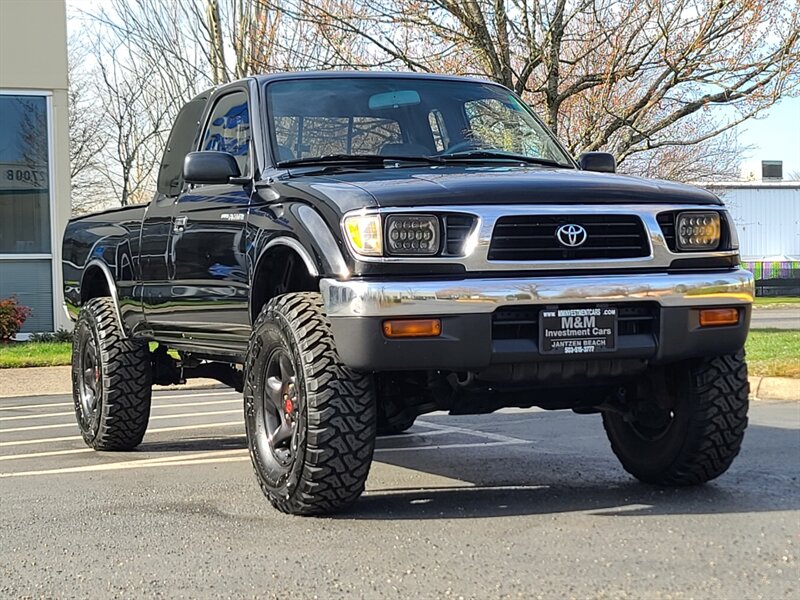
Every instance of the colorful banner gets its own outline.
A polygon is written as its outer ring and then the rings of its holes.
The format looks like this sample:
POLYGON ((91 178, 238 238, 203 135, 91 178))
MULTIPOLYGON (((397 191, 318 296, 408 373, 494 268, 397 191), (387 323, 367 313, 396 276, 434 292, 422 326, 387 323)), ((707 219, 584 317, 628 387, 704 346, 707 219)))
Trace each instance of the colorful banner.
POLYGON ((800 280, 800 261, 763 261, 759 262, 753 261, 743 261, 741 266, 752 273, 757 281, 776 279, 796 279, 800 280))

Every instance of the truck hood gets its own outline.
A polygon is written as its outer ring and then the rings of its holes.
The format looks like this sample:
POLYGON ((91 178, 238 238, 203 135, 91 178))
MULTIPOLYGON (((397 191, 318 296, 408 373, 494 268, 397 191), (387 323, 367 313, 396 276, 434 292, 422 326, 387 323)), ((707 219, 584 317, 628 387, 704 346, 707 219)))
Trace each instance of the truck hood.
POLYGON ((367 194, 379 207, 403 207, 429 205, 522 204, 588 204, 629 203, 638 204, 665 203, 718 205, 722 202, 711 192, 683 184, 616 174, 607 174, 565 169, 505 167, 485 167, 436 166, 419 168, 379 169, 321 176, 305 176, 294 179, 290 185, 327 196, 327 200, 335 202, 344 211, 374 204, 364 201, 367 194))

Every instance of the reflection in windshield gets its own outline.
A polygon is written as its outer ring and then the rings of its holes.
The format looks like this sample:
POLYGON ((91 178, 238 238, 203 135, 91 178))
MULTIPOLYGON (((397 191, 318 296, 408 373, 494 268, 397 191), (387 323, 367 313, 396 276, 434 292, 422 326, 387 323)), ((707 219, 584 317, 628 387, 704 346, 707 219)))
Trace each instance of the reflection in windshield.
POLYGON ((572 167, 572 161, 547 130, 511 92, 500 86, 480 82, 407 78, 352 77, 277 81, 266 84, 275 158, 279 162, 335 155, 364 155, 400 157, 459 155, 467 159, 470 151, 484 152, 481 159, 491 158, 485 152, 492 152, 501 160, 503 153, 533 158, 572 167))

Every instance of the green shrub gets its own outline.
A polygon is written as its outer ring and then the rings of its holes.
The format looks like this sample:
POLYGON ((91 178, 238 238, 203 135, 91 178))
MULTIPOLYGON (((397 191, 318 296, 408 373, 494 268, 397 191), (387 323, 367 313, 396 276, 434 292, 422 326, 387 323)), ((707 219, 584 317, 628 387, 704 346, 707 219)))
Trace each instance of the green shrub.
POLYGON ((12 340, 20 330, 26 320, 32 312, 30 308, 19 304, 15 296, 0 300, 0 342, 7 342, 12 340))
POLYGON ((61 327, 60 329, 52 333, 47 332, 45 333, 35 333, 30 335, 29 341, 34 342, 63 342, 72 343, 72 332, 61 327))

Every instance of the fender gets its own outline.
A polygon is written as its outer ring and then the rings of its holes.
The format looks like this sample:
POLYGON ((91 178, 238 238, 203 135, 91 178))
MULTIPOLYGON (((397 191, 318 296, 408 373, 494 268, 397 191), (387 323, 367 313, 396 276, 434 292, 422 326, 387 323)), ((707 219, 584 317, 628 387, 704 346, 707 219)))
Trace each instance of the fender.
POLYGON ((319 277, 320 273, 312 257, 299 241, 292 237, 286 236, 282 236, 274 239, 266 244, 261 253, 256 264, 256 273, 260 266, 262 258, 270 248, 277 246, 285 246, 290 248, 299 254, 303 261, 309 273, 313 277, 319 277))
POLYGON ((114 310, 117 323, 121 330, 127 335, 128 332, 125 330, 121 316, 120 306, 116 282, 108 266, 98 258, 94 258, 85 265, 81 279, 81 291, 84 286, 84 280, 87 273, 91 271, 93 267, 98 267, 105 277, 107 282, 108 289, 114 304, 114 310))
POLYGON ((263 258, 272 247, 283 246, 290 248, 300 256, 310 275, 315 278, 322 277, 334 277, 340 279, 348 279, 350 275, 350 270, 330 229, 320 214, 312 208, 303 204, 296 204, 288 209, 289 214, 293 217, 294 225, 290 231, 280 233, 271 239, 259 249, 253 265, 253 273, 258 272, 263 258))
POLYGON ((312 208, 306 205, 298 205, 294 211, 299 221, 306 229, 319 248, 324 271, 345 279, 350 276, 350 271, 330 230, 320 214, 312 208))

